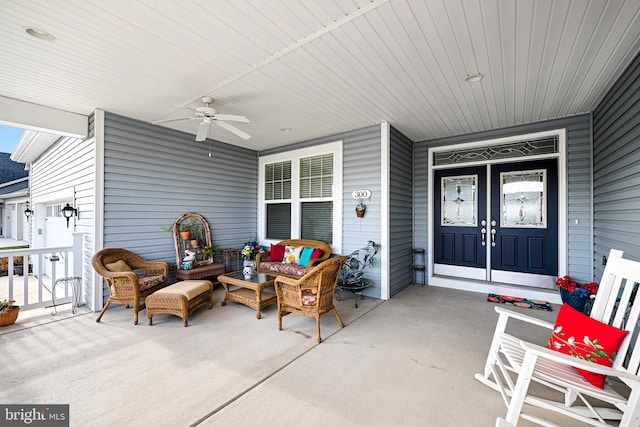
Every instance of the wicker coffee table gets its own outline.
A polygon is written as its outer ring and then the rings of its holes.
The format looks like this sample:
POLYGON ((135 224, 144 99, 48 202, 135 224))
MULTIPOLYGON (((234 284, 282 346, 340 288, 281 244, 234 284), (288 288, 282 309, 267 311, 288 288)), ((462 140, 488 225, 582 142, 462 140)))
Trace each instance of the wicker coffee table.
POLYGON ((242 271, 237 271, 218 276, 218 279, 224 287, 225 291, 225 297, 221 304, 225 306, 227 301, 239 302, 256 310, 256 318, 260 320, 261 316, 260 310, 269 305, 277 303, 277 298, 275 293, 262 293, 265 289, 273 286, 275 277, 267 274, 257 274, 250 278, 245 278, 242 271), (233 289, 229 289, 229 285, 237 287, 233 289))

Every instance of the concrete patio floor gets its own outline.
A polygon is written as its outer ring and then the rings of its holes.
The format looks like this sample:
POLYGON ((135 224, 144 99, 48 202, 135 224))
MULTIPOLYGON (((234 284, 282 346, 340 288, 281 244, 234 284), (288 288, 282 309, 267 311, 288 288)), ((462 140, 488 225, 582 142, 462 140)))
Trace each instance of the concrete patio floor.
MULTIPOLYGON (((213 310, 201 309, 192 316, 186 329, 179 317, 164 315, 155 317, 153 327, 147 324, 144 310, 140 314, 140 324, 133 326, 133 311, 120 307, 108 310, 100 323, 96 323, 97 313, 83 312, 73 317, 47 315, 53 322, 42 324, 20 317, 14 326, 0 328, 0 364, 3 368, 3 385, 0 389, 0 403, 69 403, 72 426, 402 426, 493 426, 496 418, 507 412, 500 396, 472 378, 483 366, 497 316, 484 294, 413 285, 387 301, 364 298, 355 309, 352 297, 335 303, 347 327, 341 330, 332 314, 323 316, 321 326, 324 343, 315 342, 315 320, 290 314, 283 319, 283 331, 278 331, 276 306, 265 307, 262 319, 256 319, 254 310, 236 303, 219 306, 225 292, 216 285, 213 310)), ((548 332, 520 332, 528 339, 546 342, 548 332)), ((513 308, 552 321, 557 313, 513 308)), ((575 422, 561 418, 560 426, 578 426, 575 422)))

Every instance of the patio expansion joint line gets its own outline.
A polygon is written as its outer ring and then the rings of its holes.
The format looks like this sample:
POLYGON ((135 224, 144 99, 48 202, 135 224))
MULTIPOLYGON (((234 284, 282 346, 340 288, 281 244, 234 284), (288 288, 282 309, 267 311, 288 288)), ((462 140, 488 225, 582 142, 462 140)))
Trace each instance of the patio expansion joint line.
MULTIPOLYGON (((297 356, 293 358, 282 366, 278 368, 255 383, 220 405, 190 425, 192 427, 199 425, 233 403, 234 402, 271 378, 319 346, 322 343, 317 343, 297 356)), ((345 326, 349 326, 370 312, 383 305, 386 301, 383 301, 379 304, 377 304, 373 307, 365 311, 345 326)), ((323 341, 325 341, 330 338, 339 333, 343 328, 339 328, 338 330, 326 337, 323 341)))

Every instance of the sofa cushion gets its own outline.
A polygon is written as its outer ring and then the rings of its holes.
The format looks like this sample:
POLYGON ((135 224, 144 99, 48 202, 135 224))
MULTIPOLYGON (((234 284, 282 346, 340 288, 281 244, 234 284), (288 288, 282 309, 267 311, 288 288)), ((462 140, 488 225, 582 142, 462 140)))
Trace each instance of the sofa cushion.
POLYGON ((123 272, 132 271, 132 269, 128 266, 124 260, 119 260, 117 261, 112 263, 108 263, 104 265, 109 271, 114 272, 123 272))
POLYGON ((302 305, 307 306, 315 306, 317 302, 317 291, 314 289, 309 289, 303 288, 301 293, 302 295, 302 305))
POLYGON ((284 259, 283 257, 283 262, 289 264, 296 264, 296 265, 300 264, 300 256, 305 246, 291 246, 287 245, 285 248, 284 259))
POLYGON ((285 250, 285 246, 283 245, 275 244, 271 244, 270 256, 269 260, 272 262, 282 262, 284 257, 285 250))
POLYGON ((315 249, 310 247, 305 247, 302 252, 300 258, 299 265, 300 265, 306 268, 308 263, 311 259, 315 249))
POLYGON ((164 277, 163 275, 160 275, 156 276, 150 276, 140 277, 139 280, 139 285, 140 291, 143 291, 158 285, 162 284, 164 281, 164 277))
POLYGON ((295 264, 288 264, 281 262, 260 262, 260 270, 276 273, 286 274, 294 276, 301 277, 305 274, 306 270, 305 268, 299 265, 295 264))
POLYGON ((314 249, 313 253, 311 257, 311 259, 317 259, 322 257, 323 255, 323 251, 320 249, 316 249, 318 248, 314 249))

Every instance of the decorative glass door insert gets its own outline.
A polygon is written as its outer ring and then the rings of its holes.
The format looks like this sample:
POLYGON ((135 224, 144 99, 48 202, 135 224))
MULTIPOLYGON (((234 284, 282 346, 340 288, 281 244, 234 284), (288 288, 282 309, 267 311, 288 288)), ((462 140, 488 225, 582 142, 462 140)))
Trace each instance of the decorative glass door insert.
POLYGON ((546 195, 546 177, 545 170, 530 170, 524 171, 504 172, 500 174, 501 210, 501 227, 547 228, 546 219, 545 203, 546 195))
POLYGON ((477 200, 477 175, 462 175, 460 176, 450 176, 441 178, 442 197, 441 204, 441 226, 477 226, 478 211, 477 200))

